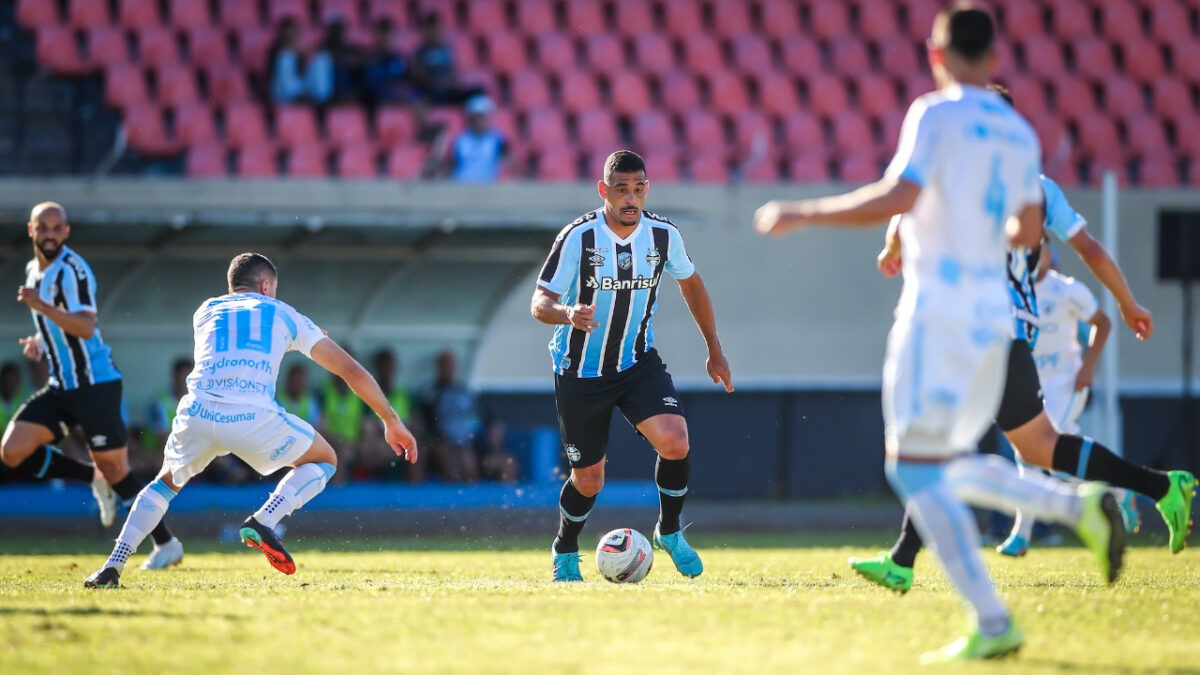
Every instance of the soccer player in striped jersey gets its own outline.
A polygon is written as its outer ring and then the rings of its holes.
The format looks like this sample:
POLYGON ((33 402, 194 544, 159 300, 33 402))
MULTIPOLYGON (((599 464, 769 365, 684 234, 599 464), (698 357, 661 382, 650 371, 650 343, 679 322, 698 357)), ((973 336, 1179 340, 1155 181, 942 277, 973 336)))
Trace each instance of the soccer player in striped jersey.
MULTIPOLYGON (((100 519, 105 528, 113 523, 118 500, 128 507, 144 485, 129 470, 125 423, 121 415, 122 377, 113 362, 110 349, 104 342, 97 324, 96 278, 82 257, 65 245, 71 230, 64 207, 54 202, 44 202, 33 207, 27 228, 34 247, 34 258, 27 264, 25 284, 18 289, 17 300, 29 307, 37 333, 20 340, 25 355, 34 362, 48 357, 50 373, 48 384, 22 405, 6 428, 0 447, 0 457, 5 465, 40 481, 56 478, 90 484, 100 506, 100 519), (94 465, 69 458, 52 445, 62 440, 65 428, 82 426, 94 465)), ((152 534, 156 545, 142 569, 160 569, 181 562, 184 547, 161 522, 152 534)))
POLYGON ((700 558, 685 539, 679 521, 689 478, 689 441, 683 408, 670 376, 654 347, 653 318, 663 271, 674 277, 708 348, 707 371, 713 382, 733 392, 730 368, 721 348, 710 296, 686 251, 680 231, 672 222, 642 209, 649 189, 643 158, 623 149, 608 156, 598 188, 603 206, 578 218, 559 233, 539 275, 530 310, 536 320, 556 326, 549 347, 552 356, 560 431, 571 470, 560 494, 560 527, 552 548, 553 581, 581 581, 578 538, 604 481, 604 462, 612 412, 616 407, 659 454, 654 477, 659 490, 660 514, 653 536, 654 544, 667 551, 681 575, 694 578, 704 571, 700 558))

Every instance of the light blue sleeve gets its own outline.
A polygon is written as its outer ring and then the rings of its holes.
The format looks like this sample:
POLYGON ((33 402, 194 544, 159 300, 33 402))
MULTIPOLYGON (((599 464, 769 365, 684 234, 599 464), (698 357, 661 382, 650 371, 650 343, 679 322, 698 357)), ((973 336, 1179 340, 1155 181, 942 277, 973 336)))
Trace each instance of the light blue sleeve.
POLYGON ((1042 174, 1040 181, 1045 197, 1045 229, 1052 233, 1062 241, 1067 241, 1087 225, 1086 219, 1074 209, 1065 197, 1060 187, 1052 180, 1042 174))
POLYGON ((61 277, 60 290, 65 300, 66 310, 71 313, 82 311, 96 311, 95 294, 95 278, 90 269, 79 263, 75 264, 65 264, 63 268, 64 272, 61 277))
POLYGON ((539 285, 560 296, 566 292, 578 278, 581 255, 581 243, 580 228, 572 228, 561 233, 555 242, 539 276, 539 285))
POLYGON ((315 345, 326 337, 325 333, 313 322, 307 317, 285 303, 280 302, 280 316, 291 337, 291 341, 289 345, 289 350, 297 351, 311 358, 311 350, 315 345))
POLYGON ((897 150, 885 173, 886 177, 903 179, 922 187, 926 185, 933 170, 937 140, 937 133, 927 114, 928 106, 922 99, 917 99, 909 108, 902 125, 897 150))
POLYGON ((668 273, 678 280, 685 280, 694 274, 696 268, 687 253, 680 232, 674 227, 668 228, 669 235, 669 250, 665 268, 668 273))

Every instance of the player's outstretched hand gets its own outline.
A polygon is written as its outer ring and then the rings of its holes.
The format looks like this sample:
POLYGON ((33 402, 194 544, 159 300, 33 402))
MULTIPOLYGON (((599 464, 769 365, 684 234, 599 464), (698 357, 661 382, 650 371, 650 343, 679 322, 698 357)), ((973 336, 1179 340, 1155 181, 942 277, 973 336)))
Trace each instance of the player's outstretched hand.
POLYGON ((714 384, 722 384, 728 394, 734 391, 732 380, 730 366, 722 351, 718 351, 714 352, 710 352, 706 362, 706 368, 708 373, 714 384))
POLYGON ((397 455, 404 458, 410 463, 415 463, 418 458, 418 448, 416 440, 412 434, 402 422, 396 422, 385 426, 385 440, 397 455))
POLYGON ((899 250, 894 251, 886 245, 877 256, 877 267, 885 278, 893 278, 900 273, 902 265, 902 256, 899 250))
POLYGON ((1126 324, 1135 334, 1139 340, 1146 340, 1150 338, 1154 331, 1154 327, 1152 313, 1147 309, 1136 303, 1131 307, 1120 307, 1120 313, 1123 320, 1126 324))
POLYGON ((567 310, 568 318, 572 326, 587 333, 591 333, 599 324, 594 321, 595 306, 579 304, 577 304, 567 310))
POLYGON ((18 290, 17 301, 26 305, 33 309, 37 309, 42 302, 37 289, 25 286, 20 286, 18 290))
POLYGON ((757 233, 767 236, 781 236, 799 228, 806 224, 803 202, 786 202, 778 200, 773 200, 764 204, 755 211, 754 220, 754 226, 757 233))
POLYGON ((19 342, 22 347, 23 354, 30 360, 36 362, 41 360, 43 352, 41 341, 38 335, 31 335, 31 336, 20 338, 19 342))

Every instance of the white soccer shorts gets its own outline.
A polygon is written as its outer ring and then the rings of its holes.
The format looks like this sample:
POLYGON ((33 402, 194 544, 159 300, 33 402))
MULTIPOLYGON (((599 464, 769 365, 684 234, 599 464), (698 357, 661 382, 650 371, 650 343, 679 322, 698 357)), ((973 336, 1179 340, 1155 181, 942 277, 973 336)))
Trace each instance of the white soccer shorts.
POLYGON ((306 421, 281 409, 269 409, 255 406, 220 404, 198 400, 189 394, 181 400, 164 451, 164 465, 171 472, 172 482, 179 487, 204 470, 218 456, 233 454, 264 476, 290 465, 311 447, 315 434, 313 427, 306 421))
POLYGON ((1079 392, 1074 389, 1075 375, 1068 373, 1050 379, 1041 383, 1046 413, 1059 433, 1079 435, 1080 427, 1078 421, 1086 405, 1089 394, 1088 387, 1079 392))

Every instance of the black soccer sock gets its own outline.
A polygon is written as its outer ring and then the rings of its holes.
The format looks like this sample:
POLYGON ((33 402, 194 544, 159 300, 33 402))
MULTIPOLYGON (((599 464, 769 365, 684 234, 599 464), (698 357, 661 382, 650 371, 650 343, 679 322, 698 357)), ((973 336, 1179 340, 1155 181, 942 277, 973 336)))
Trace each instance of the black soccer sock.
MULTIPOLYGON (((132 508, 133 503, 137 496, 146 484, 134 476, 131 470, 123 479, 111 486, 113 490, 118 496, 126 509, 132 508)), ((161 545, 171 541, 173 535, 162 519, 151 532, 151 536, 156 545, 161 545)))
POLYGON ((1089 438, 1071 435, 1061 435, 1056 443, 1052 461, 1054 469, 1087 480, 1103 481, 1115 487, 1125 488, 1149 497, 1156 501, 1162 499, 1170 489, 1170 481, 1167 473, 1129 462, 1105 447, 1089 438))
POLYGON ((560 510, 560 523, 559 530, 553 545, 554 551, 558 553, 579 552, 578 537, 586 522, 587 517, 595 502, 596 496, 587 497, 581 494, 575 487, 572 481, 568 478, 562 489, 559 502, 560 510))
POLYGON ((680 530, 680 516, 688 490, 687 486, 690 472, 690 461, 688 457, 676 460, 669 460, 659 456, 656 463, 655 480, 658 489, 660 506, 659 531, 663 535, 672 534, 680 530))
POLYGON ((39 480, 46 480, 58 478, 91 484, 94 476, 94 468, 92 464, 85 463, 65 455, 58 449, 47 445, 39 447, 27 458, 16 467, 16 471, 39 480))
POLYGON ((904 514, 900 535, 890 553, 890 557, 895 564, 910 568, 914 566, 916 556, 923 547, 923 543, 907 508, 904 514))

